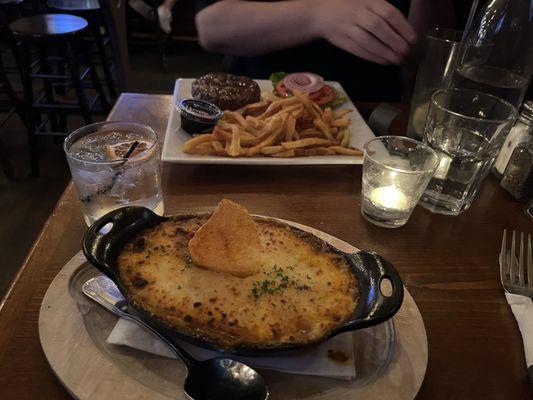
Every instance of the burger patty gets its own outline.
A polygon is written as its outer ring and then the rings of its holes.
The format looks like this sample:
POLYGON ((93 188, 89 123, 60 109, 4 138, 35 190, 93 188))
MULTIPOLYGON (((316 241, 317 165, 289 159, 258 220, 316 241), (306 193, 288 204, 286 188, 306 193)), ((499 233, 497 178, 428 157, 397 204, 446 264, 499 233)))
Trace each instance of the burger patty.
POLYGON ((192 97, 211 102, 223 110, 235 110, 248 104, 260 101, 260 90, 258 84, 248 77, 234 75, 226 73, 210 73, 199 78, 192 83, 192 97))

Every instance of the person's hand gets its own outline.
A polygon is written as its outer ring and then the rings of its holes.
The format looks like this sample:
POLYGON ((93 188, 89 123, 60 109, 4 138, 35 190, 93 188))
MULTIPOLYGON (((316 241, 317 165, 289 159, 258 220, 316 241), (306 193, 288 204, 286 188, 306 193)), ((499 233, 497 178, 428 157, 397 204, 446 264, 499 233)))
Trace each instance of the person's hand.
POLYGON ((400 11, 384 0, 313 0, 308 10, 312 15, 311 19, 317 35, 325 39, 334 45, 359 57, 381 64, 400 64, 408 52, 411 44, 416 41, 416 33, 400 11))

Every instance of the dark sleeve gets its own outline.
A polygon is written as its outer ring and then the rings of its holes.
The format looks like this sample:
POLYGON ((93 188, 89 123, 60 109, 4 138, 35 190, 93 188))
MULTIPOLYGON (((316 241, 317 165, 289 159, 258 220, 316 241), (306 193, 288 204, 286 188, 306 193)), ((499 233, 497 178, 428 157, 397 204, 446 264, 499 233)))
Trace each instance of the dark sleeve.
POLYGON ((221 0, 195 0, 195 5, 196 13, 197 13, 203 9, 221 0))

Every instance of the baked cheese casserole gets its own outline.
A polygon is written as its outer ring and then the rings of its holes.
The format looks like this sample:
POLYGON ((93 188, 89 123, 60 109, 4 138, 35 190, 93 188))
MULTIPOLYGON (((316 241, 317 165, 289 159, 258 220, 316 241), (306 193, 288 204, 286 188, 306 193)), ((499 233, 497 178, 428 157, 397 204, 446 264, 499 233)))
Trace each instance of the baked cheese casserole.
MULTIPOLYGON (((218 346, 227 348, 240 346, 264 348, 307 343, 318 341, 349 318, 356 308, 358 297, 357 282, 346 259, 312 235, 272 219, 253 217, 253 225, 263 251, 255 270, 245 269, 246 274, 238 274, 226 269, 218 270, 195 263, 189 250, 189 244, 201 227, 207 224, 210 215, 186 215, 173 217, 139 233, 123 248, 118 257, 119 277, 128 297, 140 308, 179 332, 206 340, 218 346)), ((228 244, 223 231, 220 244, 213 244, 199 250, 209 252, 209 248, 217 248, 221 258, 228 244)))

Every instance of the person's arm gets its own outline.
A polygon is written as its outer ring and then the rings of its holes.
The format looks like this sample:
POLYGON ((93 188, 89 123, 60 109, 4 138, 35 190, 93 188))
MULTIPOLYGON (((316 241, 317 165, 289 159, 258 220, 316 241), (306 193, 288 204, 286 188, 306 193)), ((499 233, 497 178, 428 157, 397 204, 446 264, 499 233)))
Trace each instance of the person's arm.
POLYGON ((401 62, 411 43, 416 39, 416 35, 410 25, 398 10, 384 0, 291 0, 271 3, 236 0, 223 0, 205 8, 196 15, 196 23, 199 34, 200 44, 207 50, 242 56, 250 56, 263 54, 279 49, 292 47, 319 38, 324 38, 334 45, 362 58, 382 64, 401 62))

